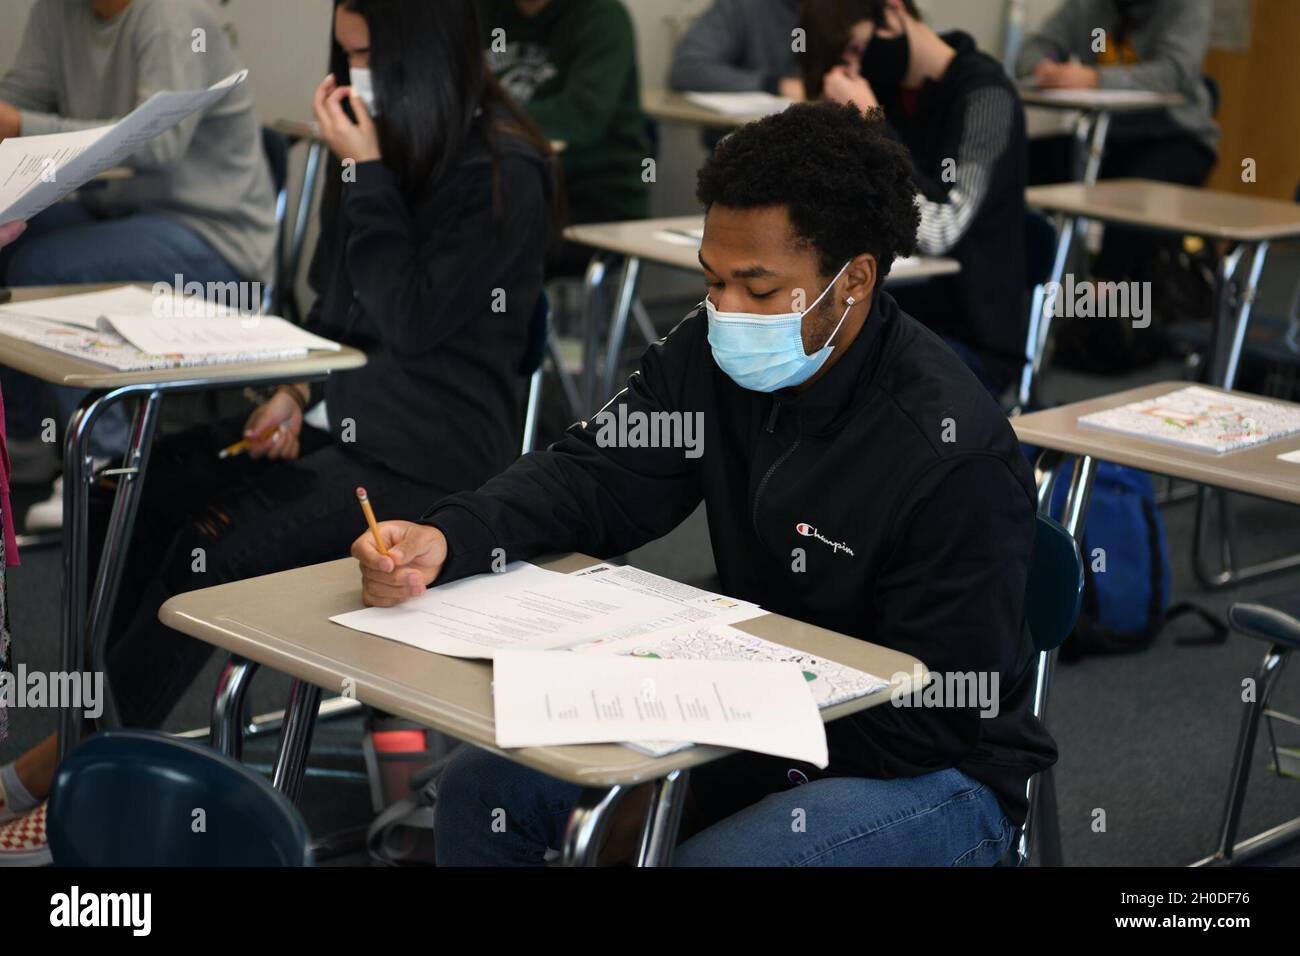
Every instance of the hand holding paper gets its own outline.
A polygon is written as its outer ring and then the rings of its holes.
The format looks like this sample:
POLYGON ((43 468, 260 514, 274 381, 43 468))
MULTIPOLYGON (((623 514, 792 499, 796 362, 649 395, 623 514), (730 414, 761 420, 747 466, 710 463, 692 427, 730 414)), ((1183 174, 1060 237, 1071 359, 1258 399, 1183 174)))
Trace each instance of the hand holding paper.
POLYGON ((164 133, 195 112, 209 108, 246 80, 247 71, 241 71, 202 91, 159 92, 114 125, 43 136, 11 136, 0 142, 0 223, 29 219, 107 170, 119 165, 146 143, 164 133))

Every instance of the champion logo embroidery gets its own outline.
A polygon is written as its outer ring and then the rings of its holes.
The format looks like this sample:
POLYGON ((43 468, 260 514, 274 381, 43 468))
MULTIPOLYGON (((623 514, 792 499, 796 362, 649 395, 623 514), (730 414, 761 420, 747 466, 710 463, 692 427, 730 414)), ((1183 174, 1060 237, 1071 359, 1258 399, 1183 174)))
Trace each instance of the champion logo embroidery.
POLYGON ((854 551, 846 544, 830 540, 824 536, 813 526, 805 522, 796 523, 796 532, 802 536, 815 538, 830 547, 835 552, 843 552, 850 556, 855 556, 854 551))

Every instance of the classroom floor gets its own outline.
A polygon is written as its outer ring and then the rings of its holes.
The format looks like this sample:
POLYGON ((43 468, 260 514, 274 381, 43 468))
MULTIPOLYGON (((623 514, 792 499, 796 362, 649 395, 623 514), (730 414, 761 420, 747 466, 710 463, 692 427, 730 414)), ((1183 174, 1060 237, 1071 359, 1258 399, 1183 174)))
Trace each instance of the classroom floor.
MULTIPOLYGON (((1265 645, 1236 635, 1222 645, 1177 644, 1179 636, 1195 636, 1203 625, 1186 618, 1167 629, 1149 650, 1132 656, 1091 658, 1058 667, 1047 721, 1061 751, 1057 774, 1064 856, 1067 864, 1097 866, 1184 865, 1208 855, 1214 846, 1241 715, 1241 680, 1253 672, 1265 645), (1098 809, 1105 811, 1105 832, 1093 830, 1098 809)), ((371 815, 360 745, 360 718, 321 723, 315 737, 302 810, 314 835, 365 825, 371 815)), ((58 669, 59 554, 56 548, 25 552, 23 567, 11 571, 10 592, 17 660, 39 670, 58 669)), ((1190 546, 1194 506, 1188 501, 1164 508, 1174 574, 1174 600, 1192 600, 1221 615, 1232 601, 1300 587, 1300 572, 1215 594, 1202 592, 1191 573, 1190 546)), ((636 566, 688 581, 706 584, 714 574, 706 524, 700 511, 670 535, 629 556, 636 566)), ((1247 560, 1295 551, 1300 545, 1300 509, 1237 498, 1239 534, 1247 560)), ((1262 733, 1240 835, 1254 834, 1300 814, 1300 782, 1271 777, 1262 733)), ((1053 404, 1180 376, 1180 365, 1172 362, 1115 379, 1055 371, 1044 378, 1044 398, 1053 404)), ((1261 312, 1284 310, 1300 265, 1300 251, 1282 248, 1273 255, 1258 306, 1261 312)), ((218 666, 215 658, 169 720, 167 730, 205 727, 218 666)), ((0 745, 0 761, 7 761, 54 729, 53 712, 13 710, 10 738, 0 745)), ((281 708, 288 683, 281 675, 261 673, 250 694, 255 714, 281 708)), ((1273 706, 1300 715, 1300 675, 1283 675, 1273 706)), ((250 739, 244 759, 269 770, 275 736, 250 739)), ((690 303, 674 303, 651 308, 655 321, 669 327, 690 303)), ((1272 865, 1300 865, 1300 845, 1260 861, 1272 865)), ((34 490, 19 490, 19 509, 37 497, 34 490)), ((333 862, 365 864, 364 854, 354 853, 333 862)), ((1300 746, 1300 728, 1289 741, 1300 746)))

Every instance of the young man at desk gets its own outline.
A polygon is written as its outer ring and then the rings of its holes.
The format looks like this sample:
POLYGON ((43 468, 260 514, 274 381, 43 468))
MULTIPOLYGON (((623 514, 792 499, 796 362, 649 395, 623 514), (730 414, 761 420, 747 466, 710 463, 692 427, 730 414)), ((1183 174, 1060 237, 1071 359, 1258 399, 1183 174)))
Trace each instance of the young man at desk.
MULTIPOLYGON (((934 672, 985 673, 999 682, 996 717, 969 707, 905 708, 883 705, 827 726, 831 761, 826 771, 744 752, 692 771, 690 834, 675 856, 679 864, 992 864, 1007 851, 1024 816, 1027 778, 1054 761, 1055 744, 1031 715, 1032 653, 1021 619, 1034 529, 1034 490, 1029 468, 1000 409, 958 358, 880 288, 895 258, 915 247, 918 216, 906 153, 856 108, 807 103, 741 129, 721 144, 700 174, 698 196, 708 213, 700 256, 708 282, 708 298, 646 356, 606 409, 629 421, 658 413, 703 414, 703 454, 603 440, 598 421, 578 423, 550 450, 525 457, 477 492, 445 498, 416 523, 392 520, 379 526, 390 555, 380 556, 369 533, 354 542, 367 603, 389 607, 419 595, 427 586, 490 570, 494 556, 514 560, 570 550, 617 556, 668 533, 705 501, 722 591, 762 603, 763 608, 916 655, 934 672), (807 812, 807 832, 791 831, 792 808, 807 812)), ((484 752, 471 749, 449 766, 439 784, 437 847, 443 864, 537 864, 558 842, 578 789, 484 752), (493 833, 493 808, 506 808, 508 833, 493 833)), ((606 853, 620 858, 637 826, 636 801, 630 799, 606 853)))

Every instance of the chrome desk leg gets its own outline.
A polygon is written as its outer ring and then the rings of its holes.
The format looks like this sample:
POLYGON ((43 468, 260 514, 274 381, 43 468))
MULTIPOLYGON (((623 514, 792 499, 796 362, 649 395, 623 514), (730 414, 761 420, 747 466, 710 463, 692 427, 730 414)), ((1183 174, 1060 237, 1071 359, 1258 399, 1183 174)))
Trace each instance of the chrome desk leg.
MULTIPOLYGON (((89 646, 88 613, 88 499, 93 466, 90 441, 95 423, 105 410, 135 392, 131 389, 121 389, 106 394, 89 396, 73 415, 67 430, 64 459, 63 588, 61 665, 65 674, 92 670, 96 664, 93 648, 89 646)), ((61 762, 80 740, 82 726, 80 714, 71 707, 60 710, 58 729, 58 757, 61 762)), ((111 699, 106 680, 105 691, 111 699)))
POLYGON ((311 211, 316 191, 316 186, 324 150, 323 144, 317 140, 312 140, 309 145, 301 190, 294 219, 284 278, 284 287, 279 294, 286 316, 295 321, 301 319, 301 311, 297 302, 296 289, 311 211))
POLYGON ((680 769, 674 771, 655 783, 642 831, 638 856, 638 867, 663 867, 670 866, 677 839, 689 781, 689 770, 680 769))
POLYGON ((601 294, 607 271, 607 263, 600 254, 595 254, 591 260, 585 273, 582 318, 582 344, 583 364, 579 388, 582 405, 582 417, 590 414, 601 405, 597 394, 600 378, 598 311, 601 294))
POLYGON ((584 788, 571 813, 565 832, 561 849, 561 863, 566 866, 595 866, 601 845, 609 827, 614 809, 627 789, 618 785, 608 788, 584 788))
POLYGON ((310 746, 321 695, 321 688, 303 681, 295 680, 292 684, 272 777, 272 785, 296 804, 300 801, 310 746))
POLYGON ((607 342, 606 360, 599 386, 600 394, 594 398, 597 403, 602 403, 617 391, 615 385, 630 317, 634 307, 641 268, 641 258, 632 255, 625 261, 607 342))
POLYGON ((110 729, 120 726, 111 684, 107 676, 106 645, 140 500, 151 447, 159 416, 162 394, 156 390, 149 393, 138 404, 132 425, 130 441, 122 467, 105 471, 104 475, 117 476, 119 480, 105 540, 102 546, 100 563, 89 612, 89 638, 94 672, 105 674, 101 728, 110 729))
POLYGON ((1042 288, 1042 292, 1035 292, 1026 339, 1026 362, 1022 374, 1018 397, 1019 408, 1026 412, 1036 397, 1037 383, 1041 372, 1055 310, 1072 250, 1079 220, 1071 216, 1062 216, 1058 225, 1058 241, 1048 282, 1042 288))
POLYGON ((210 745, 218 751, 236 760, 242 760, 243 728, 243 716, 246 693, 258 668, 256 663, 235 655, 230 655, 220 675, 214 696, 210 726, 210 745))
POLYGON ((1244 288, 1238 293, 1236 275, 1240 259, 1249 247, 1244 244, 1237 247, 1225 259, 1221 269, 1221 283, 1223 287, 1216 298, 1219 314, 1215 339, 1214 376, 1213 383, 1229 389, 1234 387, 1250 317, 1257 294, 1261 274, 1268 254, 1270 243, 1265 239, 1254 246, 1251 263, 1244 288))
POLYGON ((1083 179, 1084 184, 1090 186, 1096 184, 1104 156, 1111 116, 1108 111, 1101 111, 1094 118, 1092 124, 1092 134, 1086 146, 1087 150, 1083 179))

